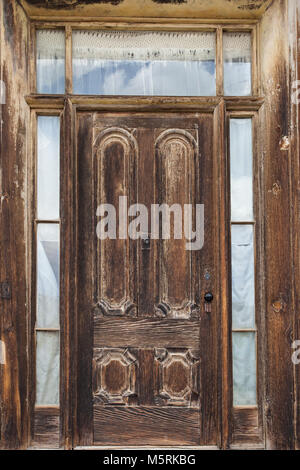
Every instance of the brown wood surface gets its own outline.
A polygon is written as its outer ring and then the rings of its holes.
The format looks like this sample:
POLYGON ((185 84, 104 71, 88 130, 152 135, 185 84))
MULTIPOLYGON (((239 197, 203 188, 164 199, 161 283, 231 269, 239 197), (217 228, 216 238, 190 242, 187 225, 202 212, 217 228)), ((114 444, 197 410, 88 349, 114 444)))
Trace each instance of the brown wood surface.
POLYGON ((291 241, 291 161, 292 157, 291 148, 284 148, 281 143, 283 138, 290 139, 290 127, 289 66, 288 47, 284 47, 280 38, 285 35, 288 27, 287 8, 287 1, 275 1, 262 20, 260 41, 262 45, 261 64, 262 75, 261 80, 262 93, 265 97, 265 104, 261 114, 263 128, 262 147, 264 163, 263 177, 264 199, 263 205, 264 217, 265 300, 266 298, 265 326, 266 356, 265 354, 266 376, 265 412, 266 422, 266 446, 270 449, 289 449, 294 447, 294 378, 291 358, 293 334, 294 310, 293 279, 294 274, 291 241))
MULTIPOLYGON (((299 34, 299 10, 295 31, 291 26, 297 15, 295 0, 262 1, 259 9, 236 9, 238 17, 244 16, 247 20, 231 19, 233 2, 229 2, 225 17, 215 23, 207 17, 195 21, 195 11, 189 4, 165 5, 151 2, 151 8, 161 8, 164 13, 160 18, 146 17, 150 10, 135 12, 137 16, 129 18, 128 1, 120 2, 119 6, 109 5, 110 15, 117 13, 124 19, 106 18, 85 17, 87 28, 153 29, 153 25, 162 30, 192 30, 219 25, 219 51, 220 47, 220 25, 235 29, 256 29, 256 22, 249 19, 266 10, 258 26, 256 41, 258 82, 254 82, 255 97, 222 99, 221 75, 218 71, 218 98, 201 98, 71 97, 65 104, 65 97, 27 95, 35 90, 35 77, 31 76, 27 87, 27 72, 34 74, 34 39, 27 34, 34 29, 17 1, 6 0, 1 3, 1 44, 0 48, 1 78, 6 83, 6 105, 1 105, 2 130, 1 139, 1 261, 0 265, 1 281, 10 281, 12 285, 12 299, 1 299, 0 334, 6 350, 6 363, 0 365, 0 397, 1 401, 0 430, 1 448, 26 448, 30 442, 30 419, 32 431, 38 430, 35 446, 46 446, 44 438, 50 428, 56 445, 58 437, 58 415, 47 417, 47 411, 28 417, 27 402, 32 412, 35 398, 31 365, 34 358, 27 329, 32 327, 30 285, 31 235, 30 219, 33 190, 32 169, 26 156, 35 152, 29 138, 29 106, 38 112, 55 113, 65 108, 63 131, 66 135, 63 151, 68 160, 63 167, 62 223, 65 235, 62 241, 63 264, 62 335, 65 355, 62 359, 62 422, 61 443, 70 448, 79 443, 90 446, 93 442, 92 369, 93 336, 97 349, 104 348, 99 331, 107 332, 110 326, 112 347, 122 351, 114 351, 113 367, 120 372, 110 386, 122 388, 122 372, 119 366, 121 352, 132 349, 127 359, 135 389, 130 399, 135 406, 95 405, 97 440, 101 434, 100 425, 114 408, 124 413, 138 410, 136 394, 140 396, 145 410, 152 409, 161 375, 160 362, 156 359, 155 350, 163 337, 154 332, 152 344, 148 343, 141 326, 152 320, 149 305, 153 304, 154 262, 148 252, 139 258, 138 270, 147 273, 138 282, 138 303, 146 318, 128 321, 123 338, 118 334, 115 319, 97 319, 92 335, 94 310, 82 295, 76 298, 76 275, 83 292, 95 302, 96 298, 90 279, 94 244, 81 232, 78 241, 79 270, 76 270, 76 215, 91 229, 90 212, 94 213, 94 202, 84 190, 85 184, 82 180, 90 178, 94 170, 91 164, 80 163, 77 174, 74 157, 72 120, 73 104, 82 110, 110 110, 116 113, 106 118, 121 126, 124 118, 121 112, 156 114, 158 127, 163 129, 165 119, 159 117, 162 111, 177 113, 186 112, 184 123, 178 116, 175 127, 192 129, 193 112, 206 112, 208 117, 199 121, 207 131, 206 138, 212 134, 209 116, 218 104, 215 114, 214 169, 204 168, 205 189, 211 182, 209 173, 219 185, 219 192, 214 201, 214 221, 226 215, 226 177, 224 111, 254 112, 260 109, 257 119, 258 128, 257 147, 260 176, 257 198, 261 203, 259 209, 259 291, 259 339, 258 357, 261 362, 258 377, 259 390, 258 427, 265 427, 267 449, 282 449, 299 448, 299 397, 300 381, 299 367, 291 363, 292 341, 299 338, 299 135, 299 115, 290 102, 292 80, 300 79, 298 50, 298 72, 295 57, 289 56, 288 45, 295 51, 299 34), (131 321, 136 322, 137 332, 149 347, 141 348, 132 335, 131 321), (77 181, 82 195, 77 214, 75 205, 77 181), (76 318, 76 306, 89 314, 76 318), (87 356, 76 359, 77 345, 79 351, 86 351, 87 356), (138 372, 132 357, 143 366, 138 372), (284 137, 289 137, 290 147, 284 145, 284 137), (182 20, 191 14, 193 18, 182 20)), ((226 224, 223 218, 223 225, 217 225, 222 240, 221 253, 218 244, 199 261, 202 266, 216 266, 214 281, 217 288, 215 314, 201 319, 199 330, 199 356, 204 357, 206 349, 213 350, 212 361, 217 359, 216 341, 220 345, 219 354, 218 385, 215 370, 201 365, 199 399, 204 406, 197 422, 191 419, 198 410, 193 407, 175 406, 188 412, 181 422, 190 429, 199 428, 199 443, 217 442, 225 448, 229 445, 231 430, 237 445, 250 445, 257 422, 252 411, 231 412, 231 402, 229 318, 226 224), (211 258, 211 253, 218 257, 219 261, 211 258), (217 313, 222 313, 222 324, 217 313)), ((40 26, 70 25, 74 15, 81 15, 72 25, 82 26, 82 9, 67 5, 65 9, 37 8, 22 0, 27 12, 35 15, 34 23, 40 26)), ((76 129, 81 137, 80 155, 88 154, 92 144, 93 117, 87 112, 79 121, 76 129)), ((136 127, 136 138, 144 148, 152 143, 152 126, 146 115, 143 119, 143 131, 136 127)), ((194 350, 199 329, 189 332, 184 325, 185 334, 177 335, 178 347, 194 350)), ((140 202, 151 203, 151 178, 137 185, 140 202)), ((142 158, 139 164, 145 174, 153 172, 153 160, 142 158)), ((71 93, 70 60, 70 40, 67 46, 67 92, 71 93)), ((172 335, 172 329, 162 327, 162 334, 172 335)), ((189 433, 181 441, 191 443, 193 438, 189 433)), ((212 286, 202 281, 201 293, 212 286)), ((112 435, 117 424, 117 418, 108 432, 112 435)), ((164 417, 164 423, 174 423, 174 418, 164 417)), ((129 128, 136 118, 127 117, 129 128)), ((211 140, 201 153, 210 151, 211 140)), ((109 6, 102 2, 100 10, 109 6)), ((146 426, 145 434, 151 439, 146 426)))
POLYGON ((112 347, 138 347, 142 344, 148 348, 172 347, 172 343, 175 335, 178 347, 189 348, 197 348, 199 345, 199 336, 200 326, 198 321, 184 320, 176 320, 145 318, 132 319, 128 318, 100 318, 96 316, 94 322, 94 347, 103 348, 108 338, 112 347), (151 336, 149 336, 149 330, 151 330, 151 336))
POLYGON ((33 439, 30 448, 35 449, 58 449, 60 446, 60 435, 59 430, 60 412, 58 408, 52 408, 54 409, 48 408, 38 408, 35 410, 34 421, 34 426, 33 439))
POLYGON ((0 58, 1 76, 6 88, 6 103, 0 105, 1 132, 0 137, 1 169, 0 192, 1 201, 0 214, 0 282, 7 281, 11 286, 11 299, 0 299, 0 338, 5 343, 6 357, 6 364, 0 364, 0 393, 1 412, 0 448, 15 448, 26 447, 28 442, 28 418, 27 407, 28 399, 27 316, 27 290, 28 280, 26 266, 26 246, 27 242, 26 205, 27 140, 29 136, 30 114, 23 97, 28 93, 27 79, 28 67, 27 57, 28 45, 27 34, 28 22, 23 10, 15 1, 10 0, 0 3, 0 58))
POLYGON ((157 446, 170 445, 197 445, 200 439, 199 424, 199 413, 197 409, 187 409, 172 407, 167 408, 141 407, 104 407, 96 406, 94 409, 94 439, 95 445, 152 445, 157 446), (119 432, 121 427, 124 432, 119 432))
MULTIPOLYGON (((300 339, 300 293, 298 287, 300 284, 300 258, 299 254, 300 250, 300 194, 299 178, 293 180, 293 190, 295 204, 294 217, 294 228, 293 232, 294 240, 294 255, 296 271, 295 280, 295 326, 294 339, 300 339)), ((300 7, 298 2, 295 10, 291 9, 295 23, 294 37, 297 36, 297 41, 292 41, 292 51, 294 51, 294 63, 298 64, 295 68, 295 74, 291 76, 293 79, 300 80, 300 7)), ((293 104, 294 118, 294 122, 297 127, 297 133, 295 133, 294 142, 294 154, 295 156, 293 170, 296 175, 300 176, 300 101, 293 104)), ((295 419, 296 417, 295 429, 296 449, 300 450, 300 368, 299 365, 295 369, 295 391, 297 399, 295 409, 295 419)), ((299 99, 299 81, 298 83, 298 101, 299 99)))
POLYGON ((260 447, 263 445, 263 440, 259 424, 258 417, 258 412, 257 407, 248 408, 244 408, 233 408, 232 427, 232 445, 235 446, 246 444, 255 446, 260 447))
MULTIPOLYGON (((209 209, 212 205, 214 191, 213 180, 213 115, 204 114, 199 117, 188 114, 186 119, 177 114, 153 115, 79 113, 77 154, 79 179, 78 196, 79 205, 78 224, 79 229, 78 248, 79 263, 78 274, 80 298, 78 308, 79 327, 78 412, 79 445, 89 445, 94 432, 94 444, 107 442, 115 426, 102 417, 115 405, 125 405, 135 433, 147 440, 144 444, 159 443, 168 419, 174 420, 178 414, 170 410, 179 405, 183 415, 191 410, 186 416, 197 416, 199 427, 195 436, 187 418, 186 443, 216 444, 218 431, 217 408, 217 336, 218 312, 213 303, 211 315, 204 312, 203 297, 206 290, 213 289, 216 269, 212 247, 216 236, 213 218, 209 209), (141 241, 129 240, 97 240, 95 211, 99 203, 113 203, 117 208, 119 195, 128 196, 128 205, 134 202, 142 202, 150 208, 150 203, 205 203, 205 250, 188 252, 183 241, 150 240, 150 249, 144 249, 141 241), (147 438, 148 430, 153 424, 150 411, 144 415, 142 408, 151 405, 155 417, 166 408, 166 419, 157 421, 155 436, 147 438), (209 280, 204 279, 204 273, 209 273, 209 280), (91 376, 93 376, 93 395, 91 389, 91 376), (89 137, 93 131, 93 142, 89 137)), ((173 429, 166 441, 174 442, 173 429)), ((118 442, 119 437, 115 436, 110 443, 118 442)), ((117 420, 118 407, 114 412, 117 420)))

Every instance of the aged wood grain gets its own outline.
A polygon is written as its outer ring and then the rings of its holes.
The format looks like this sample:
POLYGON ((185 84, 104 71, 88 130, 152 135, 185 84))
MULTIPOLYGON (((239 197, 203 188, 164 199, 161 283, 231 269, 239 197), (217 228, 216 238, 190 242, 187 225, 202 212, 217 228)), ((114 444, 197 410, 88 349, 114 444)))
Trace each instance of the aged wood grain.
POLYGON ((232 445, 235 446, 242 444, 256 445, 259 447, 262 445, 263 441, 258 419, 258 410, 256 406, 251 408, 233 408, 232 425, 232 445))
POLYGON ((60 446, 59 423, 60 417, 59 419, 60 412, 58 408, 44 408, 38 408, 35 410, 34 423, 34 430, 33 439, 30 447, 33 449, 58 449, 60 446))
POLYGON ((184 409, 181 407, 164 408, 138 407, 104 407, 94 406, 94 433, 95 445, 103 445, 107 444, 112 445, 154 445, 158 446, 169 445, 197 445, 200 439, 199 432, 199 414, 197 409, 184 409), (119 432, 121 427, 124 432, 119 432), (139 431, 137 433, 137 424, 139 431))
POLYGON ((264 233, 266 324, 266 357, 264 358, 266 366, 266 390, 265 403, 266 423, 266 444, 269 449, 291 449, 294 445, 294 386, 293 367, 291 359, 291 347, 293 332, 294 305, 293 294, 293 279, 291 242, 291 209, 290 178, 291 152, 281 150, 280 141, 285 135, 290 139, 289 90, 289 68, 288 49, 281 40, 288 28, 286 2, 281 0, 274 2, 263 18, 260 29, 261 33, 260 43, 262 44, 261 63, 262 75, 261 79, 262 91, 265 96, 262 125, 264 129, 263 141, 264 163, 263 185, 264 189, 264 233), (278 184, 280 191, 275 194, 272 190, 274 183, 278 184), (275 52, 270 56, 270 49, 275 52))
POLYGON ((93 137, 93 115, 83 115, 78 119, 76 128, 78 137, 77 161, 79 178, 77 183, 78 187, 78 208, 77 217, 80 222, 78 229, 78 310, 77 334, 78 336, 77 395, 77 444, 82 445, 91 445, 93 442, 92 419, 92 356, 93 352, 92 319, 92 312, 90 306, 90 299, 92 299, 94 294, 94 285, 91 278, 91 272, 93 272, 95 261, 93 254, 94 239, 91 234, 94 234, 93 214, 96 212, 94 197, 93 176, 94 178, 94 163, 91 152, 93 137), (87 189, 86 185, 87 181, 92 183, 87 189))
POLYGON ((88 0, 69 1, 63 0, 49 0, 46 4, 41 0, 20 0, 25 9, 31 15, 48 19, 51 17, 57 18, 62 14, 66 17, 81 18, 83 6, 86 16, 91 20, 97 18, 110 17, 114 18, 118 17, 144 18, 149 20, 149 18, 202 18, 207 19, 211 18, 250 19, 254 19, 259 18, 270 5, 273 0, 255 0, 250 2, 243 0, 202 0, 196 2, 192 0, 145 0, 142 5, 130 0, 100 0, 96 1, 88 0))
POLYGON ((186 348, 197 348, 199 344, 200 327, 198 321, 180 320, 138 319, 109 319, 96 317, 94 321, 94 347, 104 347, 109 344, 113 347, 138 347, 142 345, 146 348, 163 347, 172 347, 175 336, 176 338, 176 346, 186 348), (151 330, 151 335, 148 334, 151 330))
POLYGON ((61 356, 61 378, 60 382, 61 404, 61 445, 68 449, 73 448, 76 437, 76 393, 77 365, 77 350, 74 338, 77 332, 77 274, 76 270, 77 264, 77 220, 76 216, 77 200, 77 165, 74 156, 74 136, 75 128, 73 107, 71 101, 66 99, 64 111, 61 116, 61 178, 60 182, 61 202, 61 275, 60 281, 61 289, 61 317, 60 321, 61 333, 61 351, 65 351, 61 356))
MULTIPOLYGON (((146 250, 142 242, 129 241, 133 252, 138 248, 138 258, 125 256, 129 244, 122 243, 120 252, 112 239, 104 254, 96 235, 96 218, 93 213, 100 201, 116 203, 121 190, 135 203, 135 171, 138 179, 139 197, 149 208, 152 202, 172 204, 177 201, 206 204, 209 209, 214 201, 213 170, 213 115, 187 115, 188 127, 185 118, 176 114, 164 115, 164 128, 159 127, 163 121, 163 115, 84 113, 78 115, 79 209, 79 241, 78 245, 80 292, 79 306, 80 340, 78 352, 82 369, 77 375, 80 382, 78 396, 78 417, 82 416, 79 444, 86 444, 86 434, 91 432, 92 397, 89 383, 91 370, 91 341, 93 341, 94 413, 94 438, 101 427, 103 436, 111 432, 111 423, 106 420, 107 409, 118 404, 141 411, 129 412, 136 436, 144 436, 146 445, 154 442, 142 427, 148 423, 139 417, 145 406, 152 405, 154 414, 166 407, 180 406, 184 417, 190 407, 196 412, 199 428, 193 442, 215 444, 217 440, 217 399, 218 393, 217 370, 217 334, 218 314, 214 310, 210 320, 203 311, 203 296, 206 289, 213 289, 216 269, 212 247, 216 234, 213 220, 208 209, 206 217, 207 237, 205 251, 190 253, 180 244, 180 253, 172 238, 163 253, 159 253, 156 240, 150 240, 150 246, 146 250), (88 126, 93 127, 93 147, 87 134, 88 126), (131 142, 129 152, 122 142, 131 142), (135 309, 125 307, 130 302, 135 303, 135 309), (210 273, 209 279, 202 283, 205 273, 210 273), (164 262, 164 269, 157 269, 160 261, 164 262), (136 152, 134 169, 130 163, 136 152), (124 287, 127 278, 131 287, 124 287), (86 379, 80 380, 84 369, 86 379), (135 274, 139 280, 133 283, 135 274), (147 187, 150 194, 144 195, 147 187), (142 308, 138 303, 142 298, 142 308)), ((164 434, 166 424, 159 420, 156 432, 157 436, 164 434)))
MULTIPOLYGON (((296 262, 295 289, 295 331, 294 338, 299 340, 300 336, 300 295, 298 287, 300 284, 300 259, 299 255, 300 249, 300 189, 299 185, 300 165, 300 102, 294 104, 294 112, 295 124, 297 127, 297 132, 295 136, 295 143, 294 147, 297 160, 294 164, 295 177, 297 174, 299 179, 293 178, 295 199, 294 234, 294 258, 296 262)), ((294 61, 297 65, 295 69, 294 79, 300 80, 300 7, 298 2, 296 10, 292 10, 293 18, 295 18, 295 33, 297 37, 297 41, 293 40, 292 45, 294 48, 294 61)), ((295 427, 296 449, 300 450, 300 368, 298 364, 295 371, 295 387, 297 398, 295 411, 296 423, 295 427)), ((299 99, 299 84, 298 86, 298 97, 299 99)))
POLYGON ((0 448, 25 448, 28 442, 28 387, 27 328, 28 311, 27 294, 28 279, 27 275, 26 244, 27 240, 26 199, 27 147, 28 130, 30 122, 29 110, 23 98, 28 92, 28 70, 27 57, 28 45, 27 32, 28 22, 23 10, 15 1, 9 0, 0 4, 0 58, 1 76, 6 88, 5 104, 0 104, 1 133, 0 137, 1 169, 0 192, 1 201, 0 248, 0 281, 8 281, 11 285, 11 299, 0 299, 0 338, 5 343, 6 353, 6 363, 0 366, 0 391, 1 415, 0 448))

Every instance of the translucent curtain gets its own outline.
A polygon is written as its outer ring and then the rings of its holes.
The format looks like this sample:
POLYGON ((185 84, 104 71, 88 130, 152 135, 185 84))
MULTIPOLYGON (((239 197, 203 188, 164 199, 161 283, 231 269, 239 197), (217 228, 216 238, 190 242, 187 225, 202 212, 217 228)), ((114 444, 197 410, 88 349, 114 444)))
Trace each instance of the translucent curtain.
POLYGON ((56 30, 38 30, 36 36, 36 57, 37 79, 37 93, 54 94, 65 94, 65 35, 64 31, 56 30))
POLYGON ((231 192, 231 261, 232 283, 232 301, 233 385, 233 406, 256 405, 256 337, 255 314, 255 267, 253 209, 253 182, 252 119, 237 119, 231 118, 230 123, 230 170, 231 192))
POLYGON ((253 221, 253 195, 252 184, 253 186, 252 169, 252 119, 230 119, 230 157, 231 187, 231 221, 253 221))
POLYGON ((38 173, 37 184, 37 215, 39 219, 50 220, 59 218, 59 158, 60 148, 59 150, 60 141, 59 137, 60 131, 60 122, 59 117, 53 116, 38 116, 38 123, 37 144, 38 152, 38 162, 37 169, 38 173))
POLYGON ((109 32, 101 31, 73 31, 73 93, 78 94, 117 95, 139 95, 204 96, 215 95, 215 33, 209 32, 202 33, 156 32, 136 31, 138 32, 118 31, 109 32))
POLYGON ((251 36, 251 32, 225 32, 223 35, 223 48, 224 70, 224 92, 225 96, 244 96, 251 95, 251 65, 252 57, 251 36))
POLYGON ((37 261, 36 270, 36 399, 36 405, 59 405, 59 361, 60 353, 59 340, 60 336, 59 332, 60 324, 59 312, 60 242, 59 204, 60 192, 59 182, 60 176, 60 121, 58 116, 38 116, 37 130, 37 218, 36 257, 37 261))

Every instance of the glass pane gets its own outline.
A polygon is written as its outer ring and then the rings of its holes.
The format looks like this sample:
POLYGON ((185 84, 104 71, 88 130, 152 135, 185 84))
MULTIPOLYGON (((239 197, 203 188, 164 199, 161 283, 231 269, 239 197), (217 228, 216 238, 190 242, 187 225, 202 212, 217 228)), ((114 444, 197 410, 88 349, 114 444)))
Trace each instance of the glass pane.
POLYGON ((113 95, 158 95, 181 96, 204 96, 215 95, 216 91, 215 80, 215 33, 209 32, 176 33, 172 32, 137 32, 73 31, 73 92, 78 94, 113 95))
POLYGON ((255 302, 254 269, 253 227, 249 225, 232 225, 231 234, 232 277, 232 315, 233 329, 255 328, 255 302))
POLYGON ((251 405, 255 405, 257 401, 256 396, 256 335, 254 332, 248 333, 243 333, 234 332, 233 335, 233 402, 234 406, 251 405))
POLYGON ((253 190, 252 167, 253 163, 252 156, 252 119, 230 119, 230 157, 231 179, 231 217, 232 221, 253 221, 253 190))
POLYGON ((36 360, 36 405, 59 405, 59 332, 51 332, 37 331, 36 360))
POLYGON ((37 51, 37 93, 54 94, 65 94, 65 35, 64 31, 52 30, 38 30, 36 35, 37 51))
POLYGON ((59 224, 38 224, 37 239, 37 326, 41 328, 59 328, 59 232, 60 228, 59 224))
POLYGON ((252 58, 251 37, 251 33, 245 32, 236 32, 230 33, 224 33, 223 38, 224 77, 224 94, 227 96, 240 96, 251 95, 251 62, 252 58))
POLYGON ((59 117, 53 116, 38 116, 38 128, 37 143, 38 147, 37 180, 37 218, 46 220, 59 218, 59 178, 60 156, 60 121, 59 117))

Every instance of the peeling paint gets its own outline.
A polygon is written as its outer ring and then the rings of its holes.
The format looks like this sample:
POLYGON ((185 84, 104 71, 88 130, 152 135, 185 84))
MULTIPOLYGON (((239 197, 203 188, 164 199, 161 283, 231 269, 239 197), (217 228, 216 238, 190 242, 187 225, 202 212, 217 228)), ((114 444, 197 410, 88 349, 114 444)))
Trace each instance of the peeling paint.
POLYGON ((278 313, 279 313, 284 310, 286 305, 285 302, 281 299, 277 299, 272 303, 272 307, 275 312, 278 313))
POLYGON ((280 141, 279 144, 281 152, 282 151, 288 151, 290 147, 290 143, 289 138, 288 136, 283 136, 280 141))
POLYGON ((280 194, 282 190, 280 183, 278 181, 276 182, 272 185, 272 190, 271 188, 268 192, 273 194, 273 197, 274 195, 277 199, 280 194))

